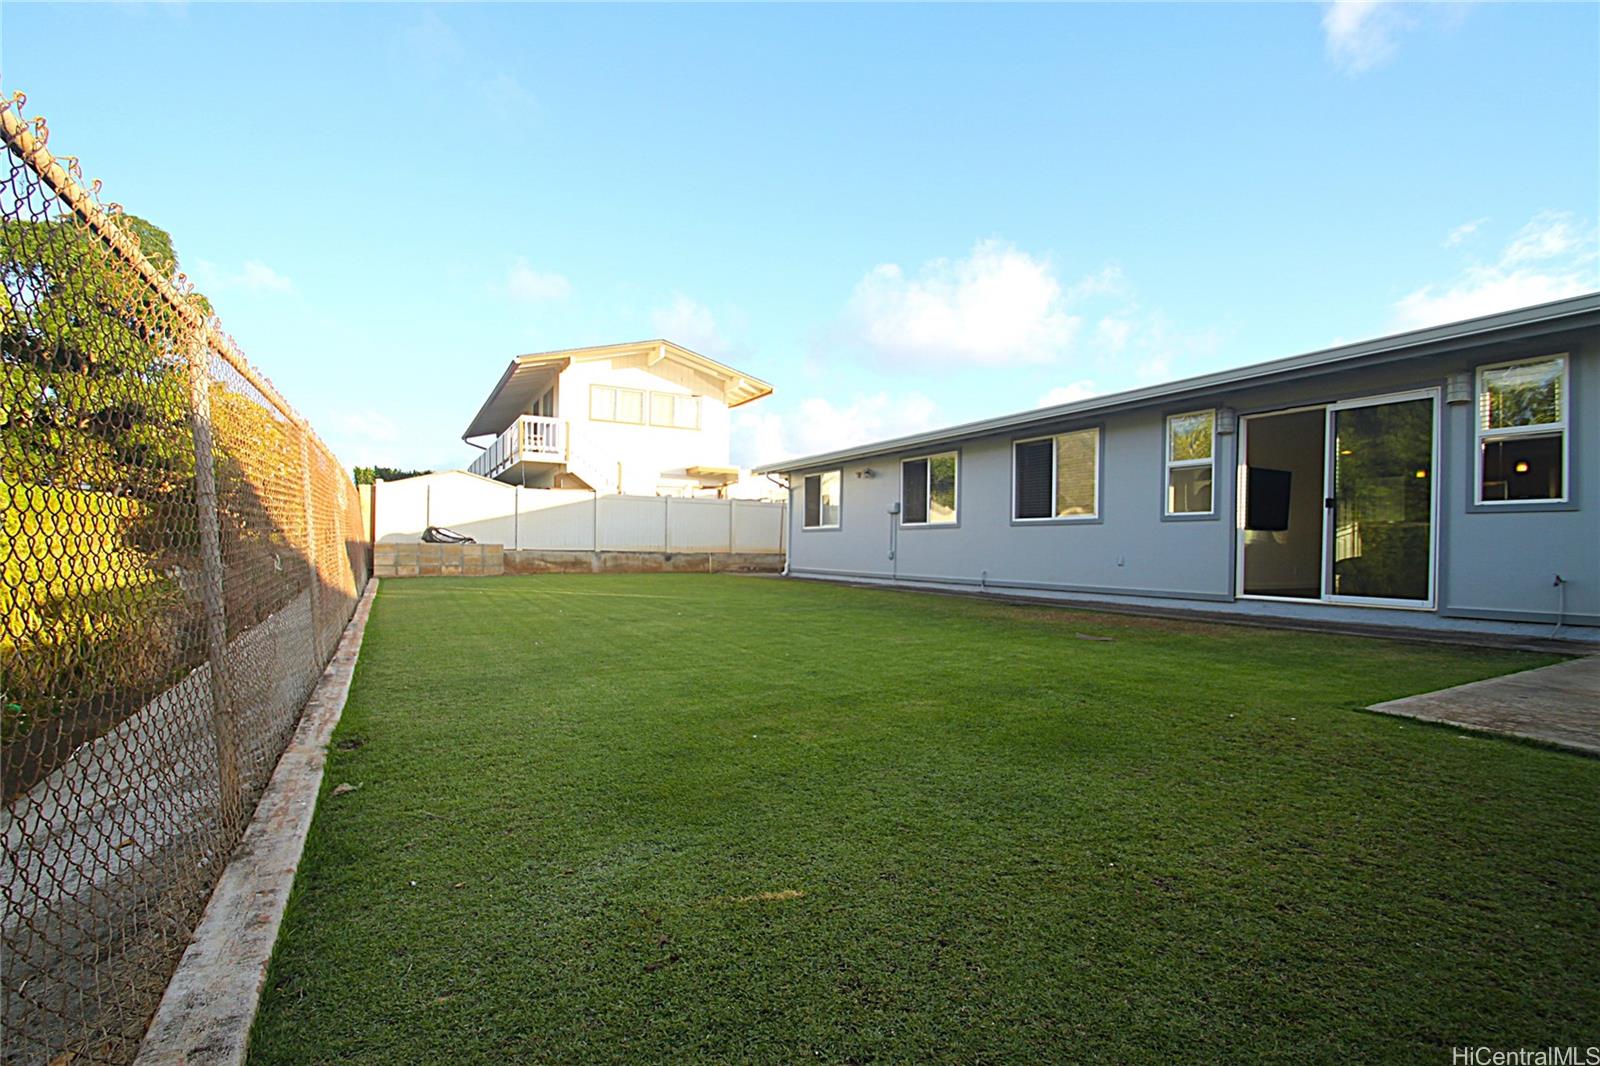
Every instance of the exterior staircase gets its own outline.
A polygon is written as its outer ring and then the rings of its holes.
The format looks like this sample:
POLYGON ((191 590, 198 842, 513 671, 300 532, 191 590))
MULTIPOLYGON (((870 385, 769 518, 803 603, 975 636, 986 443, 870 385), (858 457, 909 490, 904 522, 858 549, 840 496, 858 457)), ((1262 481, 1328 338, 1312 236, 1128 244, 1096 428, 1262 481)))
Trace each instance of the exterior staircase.
POLYGON ((582 482, 583 486, 601 495, 613 495, 620 492, 620 473, 619 464, 596 452, 584 434, 577 432, 569 425, 567 441, 566 469, 560 480, 575 478, 582 482))

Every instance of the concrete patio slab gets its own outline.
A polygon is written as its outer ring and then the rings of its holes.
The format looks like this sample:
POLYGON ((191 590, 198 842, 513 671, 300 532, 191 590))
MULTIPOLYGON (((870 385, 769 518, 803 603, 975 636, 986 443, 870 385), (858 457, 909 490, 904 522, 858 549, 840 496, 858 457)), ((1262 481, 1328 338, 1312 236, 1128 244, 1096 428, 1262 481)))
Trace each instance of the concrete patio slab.
POLYGON ((1452 725, 1467 729, 1520 737, 1600 757, 1600 656, 1592 655, 1545 667, 1373 705, 1367 709, 1375 712, 1452 725))

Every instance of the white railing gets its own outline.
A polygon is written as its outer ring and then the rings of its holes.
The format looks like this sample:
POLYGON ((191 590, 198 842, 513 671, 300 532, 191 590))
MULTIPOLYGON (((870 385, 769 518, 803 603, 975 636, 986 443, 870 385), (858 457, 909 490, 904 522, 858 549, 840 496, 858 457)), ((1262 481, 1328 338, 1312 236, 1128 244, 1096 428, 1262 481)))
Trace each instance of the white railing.
POLYGON ((523 415, 498 436, 469 466, 469 472, 486 477, 493 478, 518 463, 527 461, 553 463, 565 462, 565 425, 562 420, 546 416, 523 415))

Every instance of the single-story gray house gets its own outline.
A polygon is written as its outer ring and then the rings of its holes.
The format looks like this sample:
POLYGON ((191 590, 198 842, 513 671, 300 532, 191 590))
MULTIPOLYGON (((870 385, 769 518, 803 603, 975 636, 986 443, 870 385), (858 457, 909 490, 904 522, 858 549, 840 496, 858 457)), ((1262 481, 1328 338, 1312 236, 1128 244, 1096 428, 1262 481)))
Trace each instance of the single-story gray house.
POLYGON ((1550 635, 1600 642, 1600 292, 1183 380, 772 464, 759 471, 787 475, 791 496, 788 568, 794 576, 974 590, 1080 601, 1448 630, 1550 635))

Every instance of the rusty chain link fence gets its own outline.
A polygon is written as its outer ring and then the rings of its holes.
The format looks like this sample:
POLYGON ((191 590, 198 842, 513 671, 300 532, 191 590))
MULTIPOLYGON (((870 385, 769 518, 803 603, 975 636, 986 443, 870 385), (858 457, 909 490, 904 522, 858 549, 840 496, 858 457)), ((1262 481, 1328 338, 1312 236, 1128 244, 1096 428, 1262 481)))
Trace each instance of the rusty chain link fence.
POLYGON ((76 162, 50 156, 44 122, 24 120, 20 95, 0 106, 7 170, 0 198, 4 282, 0 444, 0 582, 4 812, 0 816, 0 972, 4 1063, 129 1062, 209 896, 365 586, 371 568, 355 488, 331 452, 223 334, 203 297, 188 289, 162 232, 98 200, 78 179, 76 162))

